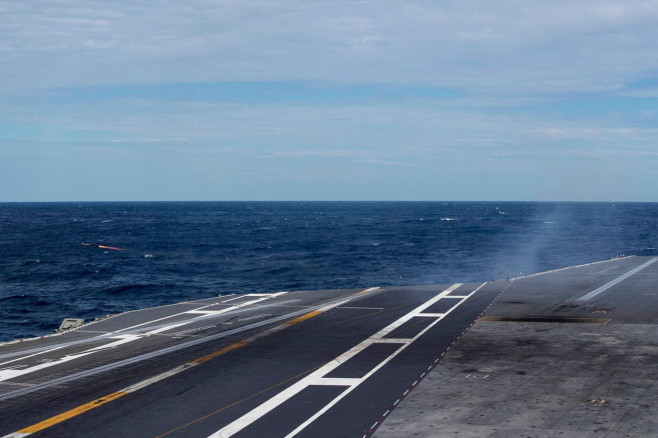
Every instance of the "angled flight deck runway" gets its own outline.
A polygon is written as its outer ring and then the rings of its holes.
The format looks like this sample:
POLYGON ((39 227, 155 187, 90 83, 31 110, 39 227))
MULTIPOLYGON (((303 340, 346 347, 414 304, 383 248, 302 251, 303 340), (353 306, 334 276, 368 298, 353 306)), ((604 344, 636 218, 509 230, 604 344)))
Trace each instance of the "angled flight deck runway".
MULTIPOLYGON (((495 364, 495 357, 518 354, 515 329, 499 332, 507 324, 553 324, 557 322, 584 322, 601 327, 614 322, 620 308, 629 320, 636 314, 648 321, 655 319, 655 307, 639 306, 618 292, 631 285, 644 293, 658 289, 655 258, 629 257, 506 281, 349 290, 288 292, 223 296, 121 314, 54 337, 0 345, 0 437, 118 437, 361 437, 379 433, 383 436, 437 436, 494 436, 501 427, 484 427, 472 399, 458 396, 472 390, 473 382, 495 382, 481 372, 486 364, 472 365, 471 373, 442 374, 450 365, 465 360, 495 364), (453 415, 461 406, 470 416, 453 415), (467 354, 453 352, 476 344, 467 354), (487 345, 478 344, 478 336, 486 338, 487 345)), ((505 379, 497 381, 496 391, 516 393, 517 388, 505 379)), ((645 304, 656 304, 655 293, 645 297, 645 304)))

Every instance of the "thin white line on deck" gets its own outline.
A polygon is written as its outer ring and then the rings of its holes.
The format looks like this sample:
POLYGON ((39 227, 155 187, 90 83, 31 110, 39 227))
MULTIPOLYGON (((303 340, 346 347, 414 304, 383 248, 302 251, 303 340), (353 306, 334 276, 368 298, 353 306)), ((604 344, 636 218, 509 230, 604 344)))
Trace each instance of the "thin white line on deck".
MULTIPOLYGON (((313 385, 328 385, 332 381, 325 376, 371 345, 378 343, 386 343, 390 341, 384 337, 443 298, 463 284, 456 283, 416 308, 342 354, 301 380, 292 385, 211 435, 209 438, 224 438, 236 434, 249 425, 255 422, 305 389, 313 385)), ((327 411, 395 357, 462 303, 469 297, 478 292, 486 283, 485 282, 463 299, 459 300, 452 308, 439 316, 433 322, 414 337, 404 341, 400 347, 379 363, 361 378, 335 379, 342 384, 351 383, 346 389, 322 408, 287 435, 286 438, 292 438, 327 411)), ((391 341, 395 342, 400 341, 396 339, 391 341)))
POLYGON ((655 257, 641 265, 622 275, 602 286, 584 295, 576 300, 578 302, 586 301, 591 299, 610 288, 633 275, 643 269, 658 261, 658 257, 655 257))

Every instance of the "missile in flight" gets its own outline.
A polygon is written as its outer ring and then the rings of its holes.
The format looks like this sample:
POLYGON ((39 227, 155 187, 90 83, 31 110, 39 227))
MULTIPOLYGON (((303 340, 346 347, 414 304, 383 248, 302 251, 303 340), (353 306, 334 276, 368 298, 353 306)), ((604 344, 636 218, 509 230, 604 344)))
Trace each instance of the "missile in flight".
POLYGON ((86 246, 99 248, 104 249, 114 250, 119 251, 123 251, 126 249, 117 247, 102 245, 98 244, 94 244, 86 243, 83 242, 82 245, 86 246))

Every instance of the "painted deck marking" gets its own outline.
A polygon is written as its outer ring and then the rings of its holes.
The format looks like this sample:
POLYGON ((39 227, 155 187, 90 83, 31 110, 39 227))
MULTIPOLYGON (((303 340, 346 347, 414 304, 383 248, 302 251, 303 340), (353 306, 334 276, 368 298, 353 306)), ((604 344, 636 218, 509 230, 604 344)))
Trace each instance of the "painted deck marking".
POLYGON ((576 300, 578 302, 586 301, 591 299, 603 292, 619 283, 633 275, 643 269, 658 261, 658 257, 654 257, 648 261, 643 264, 620 276, 606 284, 584 295, 576 300))
POLYGON ((218 357, 236 349, 241 348, 245 346, 251 342, 245 341, 241 341, 236 343, 235 343, 207 355, 199 358, 194 359, 189 362, 195 364, 200 364, 208 361, 218 357))
MULTIPOLYGON (((456 283, 384 328, 326 364, 311 374, 281 392, 213 434, 208 438, 226 438, 238 433, 246 427, 253 423, 303 390, 312 385, 329 385, 330 381, 326 375, 374 343, 387 342, 384 337, 437 302, 459 287, 463 283, 456 283)), ((341 387, 346 383, 352 383, 345 390, 286 436, 286 438, 292 438, 327 411, 401 352, 471 296, 479 291, 487 283, 483 283, 463 299, 459 300, 452 308, 436 317, 436 320, 414 337, 407 340, 396 350, 361 378, 351 379, 338 379, 341 387)))
POLYGON ((85 404, 65 412, 18 431, 17 433, 24 434, 31 434, 42 430, 69 419, 89 410, 93 409, 104 404, 114 400, 127 394, 124 392, 118 391, 85 404))
POLYGON ((0 381, 4 381, 10 379, 64 363, 108 349, 133 341, 139 337, 135 335, 122 335, 115 337, 116 341, 76 353, 69 354, 61 358, 46 362, 41 363, 30 367, 19 369, 8 369, 0 370, 0 381))
POLYGON ((290 325, 296 324, 303 321, 307 319, 309 319, 322 313, 324 313, 322 311, 318 310, 317 311, 313 311, 306 314, 300 316, 292 320, 285 323, 285 324, 290 325))
MULTIPOLYGON (((142 337, 160 333, 207 318, 235 310, 281 295, 283 293, 277 293, 266 296, 262 294, 256 294, 259 298, 216 311, 209 311, 199 310, 209 306, 202 307, 170 316, 168 317, 185 314, 200 314, 202 315, 184 321, 162 326, 149 331, 143 334, 136 334, 122 333, 131 328, 147 325, 155 321, 159 321, 167 318, 161 318, 119 330, 97 338, 102 339, 118 339, 116 341, 80 352, 72 353, 58 359, 23 369, 19 370, 0 370, 0 382, 57 365, 111 348, 141 339, 142 337)), ((62 347, 58 346, 49 350, 28 356, 24 356, 11 362, 23 359, 27 357, 33 356, 54 351, 62 347)), ((247 294, 243 296, 252 296, 252 294, 247 294)))
MULTIPOLYGON (((350 301, 357 295, 378 290, 378 287, 368 289, 345 299, 338 300, 323 307, 317 311, 310 312, 292 320, 283 323, 261 333, 256 334, 245 340, 232 344, 217 351, 193 360, 162 373, 129 386, 121 390, 102 397, 40 422, 4 436, 0 438, 22 438, 74 417, 123 396, 175 375, 185 370, 221 356, 251 343, 256 340, 313 317, 327 310, 337 307, 350 301)), ((253 327, 263 325, 263 321, 250 325, 253 327)), ((289 314, 272 320, 280 320, 290 316, 289 314)), ((184 345, 196 344, 199 340, 184 345)), ((244 327, 234 331, 242 331, 244 327)), ((292 314, 300 314, 299 311, 292 314)))
MULTIPOLYGON (((419 381, 422 380, 423 376, 430 372, 433 368, 437 366, 441 359, 445 354, 443 351, 440 356, 441 357, 436 358, 433 363, 428 366, 427 371, 422 374, 417 380, 419 381)), ((507 286, 499 292, 492 302, 481 312, 478 318, 482 316, 486 311, 511 285, 511 281, 508 281, 507 286)), ((404 399, 409 392, 408 388, 393 404, 390 408, 386 411, 387 413, 396 408, 399 403, 404 399)), ((366 431, 362 438, 366 438, 373 433, 375 427, 372 427, 366 431)), ((380 417, 380 419, 373 425, 376 427, 383 420, 386 415, 386 413, 380 417)), ((461 336, 454 340, 453 344, 457 342, 461 337, 461 336)), ((469 325, 469 330, 474 324, 474 322, 469 325)), ((483 285, 478 288, 479 290, 483 285)))

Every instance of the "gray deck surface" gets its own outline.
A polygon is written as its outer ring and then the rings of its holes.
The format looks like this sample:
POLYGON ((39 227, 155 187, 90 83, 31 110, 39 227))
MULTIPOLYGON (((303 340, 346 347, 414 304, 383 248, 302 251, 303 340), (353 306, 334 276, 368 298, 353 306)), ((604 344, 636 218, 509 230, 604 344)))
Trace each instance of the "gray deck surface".
POLYGON ((656 400, 658 265, 653 258, 629 257, 507 281, 330 291, 314 291, 224 296, 122 314, 57 336, 0 346, 0 436, 75 437, 206 437, 211 436, 266 437, 352 437, 465 436, 469 437, 546 436, 658 436, 656 400))
POLYGON ((658 263, 652 263, 587 300, 578 299, 653 259, 634 257, 581 267, 514 281, 510 287, 444 358, 441 363, 392 413, 374 435, 379 438, 406 437, 658 437, 658 263))

